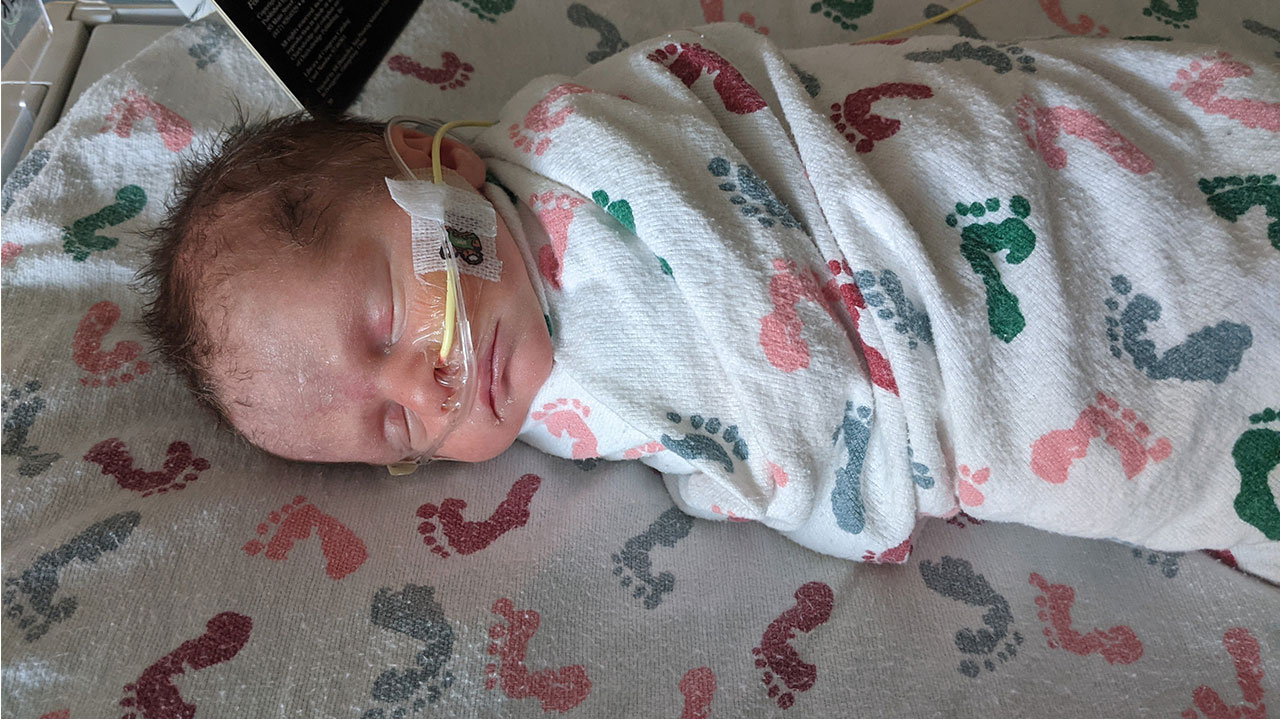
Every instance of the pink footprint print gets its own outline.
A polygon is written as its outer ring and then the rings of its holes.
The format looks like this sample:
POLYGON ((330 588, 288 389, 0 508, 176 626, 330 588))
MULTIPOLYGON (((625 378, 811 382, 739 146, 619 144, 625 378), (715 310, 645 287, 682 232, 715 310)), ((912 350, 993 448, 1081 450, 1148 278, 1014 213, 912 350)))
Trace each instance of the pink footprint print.
POLYGON ((104 386, 113 387, 121 383, 128 383, 150 371, 150 364, 144 360, 137 361, 132 368, 118 374, 114 374, 140 355, 143 349, 138 342, 127 340, 118 341, 110 351, 102 351, 102 344, 107 334, 111 332, 121 316, 120 307, 109 301, 101 301, 92 306, 81 320, 72 339, 73 359, 80 368, 91 374, 80 379, 81 384, 96 387, 104 386))
POLYGON ((768 688, 768 696, 775 699, 780 708, 787 709, 795 703, 795 693, 808 691, 816 683, 817 667, 804 662, 789 643, 795 636, 795 630, 810 633, 829 619, 834 599, 833 591, 825 583, 814 581, 803 585, 793 594, 797 604, 784 612, 767 627, 760 645, 752 649, 756 667, 763 670, 762 681, 768 688), (781 688, 782 683, 788 688, 785 693, 781 688))
POLYGON ((417 509, 416 515, 423 520, 418 526, 418 531, 423 537, 423 541, 433 552, 446 559, 451 554, 436 537, 437 523, 432 521, 436 517, 450 548, 462 555, 468 555, 486 548, 499 537, 512 530, 524 526, 530 518, 529 506, 534 495, 540 486, 542 478, 533 474, 524 474, 515 482, 505 497, 488 519, 481 521, 465 521, 460 512, 467 507, 466 501, 455 498, 446 498, 438 507, 431 503, 424 504, 417 509))
POLYGON ((985 496, 977 487, 986 483, 990 478, 990 469, 986 467, 973 471, 966 465, 960 465, 958 469, 960 474, 956 484, 958 497, 963 505, 974 507, 981 506, 985 501, 985 496))
POLYGON ((197 705, 184 701, 173 678, 184 674, 187 668, 197 671, 225 662, 236 656, 249 639, 253 624, 249 617, 235 612, 223 612, 210 619, 206 625, 206 632, 199 637, 186 641, 146 669, 136 681, 124 686, 125 693, 131 693, 118 703, 126 710, 122 718, 194 718, 197 705))
POLYGON ((1102 392, 1097 392, 1097 405, 1089 405, 1080 414, 1072 428, 1051 431, 1032 442, 1031 470, 1047 482, 1058 484, 1066 482, 1070 468, 1075 460, 1085 457, 1093 439, 1103 435, 1105 442, 1119 452, 1121 462, 1126 478, 1132 480, 1151 462, 1159 462, 1169 457, 1173 447, 1167 438, 1159 437, 1149 447, 1146 443, 1151 434, 1150 428, 1138 418, 1132 409, 1122 408, 1116 401, 1102 392))
POLYGON ((193 137, 193 131, 190 122, 172 110, 135 90, 129 90, 122 99, 115 104, 106 117, 104 126, 98 132, 104 133, 114 128, 115 134, 122 138, 129 138, 136 123, 148 117, 153 119, 167 149, 177 153, 189 145, 193 137))
POLYGON ((551 138, 544 135, 563 125, 575 110, 570 104, 561 107, 553 112, 552 108, 564 98, 572 95, 595 92, 584 86, 573 83, 564 83, 554 87, 526 113, 522 124, 517 123, 509 126, 508 133, 515 147, 526 153, 542 156, 551 145, 551 138))
POLYGON ((249 540, 242 548, 247 555, 256 556, 265 549, 265 557, 274 561, 285 560, 296 542, 310 539, 313 528, 321 540, 321 551, 326 560, 325 571, 332 580, 340 580, 358 569, 368 557, 368 552, 362 540, 335 518, 323 512, 301 495, 279 509, 268 514, 268 522, 259 523, 255 531, 262 538, 271 533, 271 525, 279 525, 274 535, 265 543, 258 539, 249 540))
POLYGON ((1094 20, 1088 15, 1080 14, 1075 22, 1070 21, 1061 7, 1062 0, 1039 0, 1040 6, 1050 21, 1072 35, 1081 36, 1090 34, 1097 27, 1096 37, 1104 37, 1109 34, 1109 30, 1106 26, 1096 25, 1094 20))
POLYGON ((187 442, 177 441, 170 444, 165 452, 167 456, 161 470, 149 471, 133 467, 134 461, 125 444, 118 438, 109 438, 94 445, 84 456, 85 460, 100 465, 102 474, 113 476, 120 488, 142 493, 142 497, 184 489, 186 485, 198 479, 198 474, 209 468, 210 464, 206 459, 194 456, 191 446, 187 442), (190 468, 193 472, 186 472, 190 468))
POLYGON ((714 672, 708 667, 699 667, 690 670, 684 675, 677 686, 684 698, 684 704, 681 719, 702 719, 710 717, 710 707, 717 688, 717 681, 714 672))
POLYGON ((1131 664, 1142 657, 1144 649, 1141 642, 1130 626, 1121 625, 1105 630, 1095 628, 1084 635, 1072 628, 1071 610, 1075 600, 1075 590, 1067 585, 1050 583, 1037 573, 1031 573, 1028 581, 1042 592, 1035 598, 1039 619, 1046 623, 1043 632, 1051 648, 1060 648, 1081 656, 1100 653, 1109 664, 1131 664))
POLYGON ((590 415, 590 408, 577 399, 560 398, 554 403, 547 403, 539 410, 532 412, 530 417, 536 422, 542 422, 553 437, 561 438, 567 436, 573 440, 571 455, 574 460, 599 457, 597 438, 584 420, 590 415))
POLYGON ((1214 689, 1204 685, 1197 687, 1193 692, 1194 708, 1187 708, 1181 713, 1184 718, 1198 718, 1197 710, 1207 718, 1267 718, 1267 710, 1264 701, 1265 692, 1261 682, 1264 676, 1261 659, 1261 649, 1258 640, 1246 629, 1240 626, 1228 629, 1223 637, 1223 644, 1233 661, 1236 677, 1244 702, 1234 706, 1228 705, 1214 689))
POLYGON ((912 549, 912 544, 909 538, 898 545, 894 547, 878 553, 874 553, 870 551, 865 551, 861 561, 873 564, 893 564, 898 565, 906 563, 912 549))
POLYGON ((569 227, 574 219, 576 209, 587 201, 583 198, 569 194, 547 191, 543 193, 531 195, 529 199, 529 206, 537 215, 548 234, 552 244, 539 247, 538 260, 539 273, 556 290, 561 290, 561 274, 564 256, 567 249, 569 227))
POLYGON ((695 43, 669 43, 647 55, 648 60, 664 65, 687 87, 691 88, 704 72, 714 76, 713 87, 721 99, 726 109, 735 114, 743 115, 755 112, 766 107, 765 101, 732 64, 720 55, 695 43))
POLYGON ((624 452, 623 457, 628 460, 637 459, 662 452, 666 449, 660 442, 650 441, 629 449, 624 452))
POLYGON ((6 241, 0 244, 0 266, 7 266, 22 252, 23 248, 22 244, 6 241))
POLYGON ((492 606, 492 612, 505 618, 506 624, 496 623, 489 628, 489 636, 492 641, 487 650, 488 654, 496 656, 496 661, 486 666, 485 688, 490 691, 500 684, 504 694, 513 699, 538 698, 544 711, 554 710, 564 713, 578 705, 590 694, 591 682, 583 665, 573 665, 530 672, 524 661, 528 645, 540 626, 540 615, 534 610, 515 610, 512 600, 500 597, 492 606))
POLYGON ((864 341, 860 328, 861 320, 861 312, 867 310, 865 299, 854 280, 852 270, 846 261, 829 260, 828 268, 834 277, 828 283, 825 289, 828 297, 834 294, 840 298, 853 321, 856 336, 863 352, 873 384, 896 395, 899 393, 894 374, 887 358, 878 350, 864 341))
POLYGON ((441 91, 460 88, 466 85, 474 68, 471 64, 461 61, 455 53, 447 51, 441 53, 443 64, 441 68, 433 68, 422 65, 406 55, 398 54, 388 59, 388 66, 391 70, 414 77, 426 83, 438 86, 441 91))
POLYGON ((41 720, 50 719, 50 720, 61 719, 70 719, 70 708, 66 708, 48 712, 40 717, 41 720))
POLYGON ((836 129, 849 142, 855 145, 857 153, 868 153, 873 149, 876 141, 888 139, 898 133, 902 125, 900 120, 881 116, 872 112, 870 107, 877 101, 890 98, 925 99, 933 97, 933 90, 926 85, 895 82, 889 82, 862 89, 848 95, 842 103, 835 103, 830 106, 830 118, 836 129))
POLYGON ((1067 152, 1058 145, 1060 132, 1087 140, 1114 159, 1119 165, 1136 174, 1146 174, 1154 169, 1154 162, 1134 144, 1098 117, 1090 112, 1065 106, 1039 107, 1026 95, 1016 102, 1017 123, 1029 147, 1037 151, 1051 168, 1059 170, 1067 166, 1067 152))
POLYGON ((1254 71, 1249 65, 1232 59, 1230 53, 1220 52, 1215 55, 1205 55, 1201 60, 1193 61, 1189 68, 1177 70, 1177 79, 1170 85, 1170 89, 1181 93, 1192 103, 1210 114, 1223 115, 1239 122, 1247 128, 1259 128, 1274 132, 1280 132, 1280 103, 1270 102, 1249 98, 1229 98, 1221 95, 1226 80, 1253 76, 1254 71))

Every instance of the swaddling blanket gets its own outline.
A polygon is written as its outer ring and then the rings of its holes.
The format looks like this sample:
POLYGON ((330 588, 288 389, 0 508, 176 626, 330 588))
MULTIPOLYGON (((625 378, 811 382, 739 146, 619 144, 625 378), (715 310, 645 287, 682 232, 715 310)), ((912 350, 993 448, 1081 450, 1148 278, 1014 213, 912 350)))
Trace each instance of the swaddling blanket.
POLYGON ((939 37, 784 51, 742 25, 721 25, 680 32, 632 48, 573 78, 544 77, 521 90, 476 145, 520 209, 507 208, 508 224, 521 225, 543 286, 557 366, 522 435, 534 445, 582 459, 641 457, 662 472, 682 509, 702 517, 757 520, 818 551, 852 559, 905 559, 916 517, 958 512, 1083 536, 1114 538, 1162 550, 1231 547, 1243 568, 1280 579, 1280 513, 1267 476, 1280 460, 1277 280, 1280 276, 1280 82, 1273 64, 1195 46, 1070 38, 991 46, 939 37))

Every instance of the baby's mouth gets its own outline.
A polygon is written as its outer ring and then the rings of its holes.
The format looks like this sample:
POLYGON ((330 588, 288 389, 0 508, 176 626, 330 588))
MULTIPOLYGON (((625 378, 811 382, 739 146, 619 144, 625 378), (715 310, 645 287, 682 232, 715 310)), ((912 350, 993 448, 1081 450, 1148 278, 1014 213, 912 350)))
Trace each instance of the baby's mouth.
POLYGON ((494 333, 491 339, 488 356, 486 360, 490 370, 490 380, 488 390, 488 401, 492 412, 500 423, 504 418, 503 412, 497 408, 496 400, 499 394, 498 384, 500 380, 499 367, 499 355, 497 349, 499 323, 495 323, 494 333))

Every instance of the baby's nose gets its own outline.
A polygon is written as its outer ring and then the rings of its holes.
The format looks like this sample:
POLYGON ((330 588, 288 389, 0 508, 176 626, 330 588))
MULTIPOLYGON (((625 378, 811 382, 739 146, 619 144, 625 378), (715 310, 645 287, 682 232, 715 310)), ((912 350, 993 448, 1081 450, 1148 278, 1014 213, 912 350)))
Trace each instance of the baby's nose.
POLYGON ((400 347, 393 348, 384 361, 380 377, 383 391, 386 396, 414 413, 423 424, 427 432, 433 432, 445 419, 449 413, 452 391, 438 382, 436 377, 434 357, 429 357, 428 353, 407 343, 401 343, 400 347))

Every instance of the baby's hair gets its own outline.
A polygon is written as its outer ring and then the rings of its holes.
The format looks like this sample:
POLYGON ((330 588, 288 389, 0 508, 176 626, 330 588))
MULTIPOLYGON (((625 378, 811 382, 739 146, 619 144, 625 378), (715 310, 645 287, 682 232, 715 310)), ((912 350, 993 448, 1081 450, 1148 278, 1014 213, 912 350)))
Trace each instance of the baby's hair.
POLYGON ((227 402, 211 368, 220 345, 204 307, 211 301, 207 295, 220 278, 237 271, 235 256, 280 247, 300 248, 323 242, 326 235, 322 223, 326 209, 338 198, 361 194, 382 186, 384 177, 395 173, 383 140, 384 124, 355 117, 315 118, 302 112, 272 119, 248 119, 241 112, 236 122, 180 167, 163 222, 146 234, 151 242, 146 265, 138 272, 138 280, 150 298, 144 308, 143 325, 161 358, 182 377, 197 400, 214 413, 222 424, 229 426, 227 402), (229 218, 243 224, 247 217, 258 232, 224 232, 221 223, 229 218))

